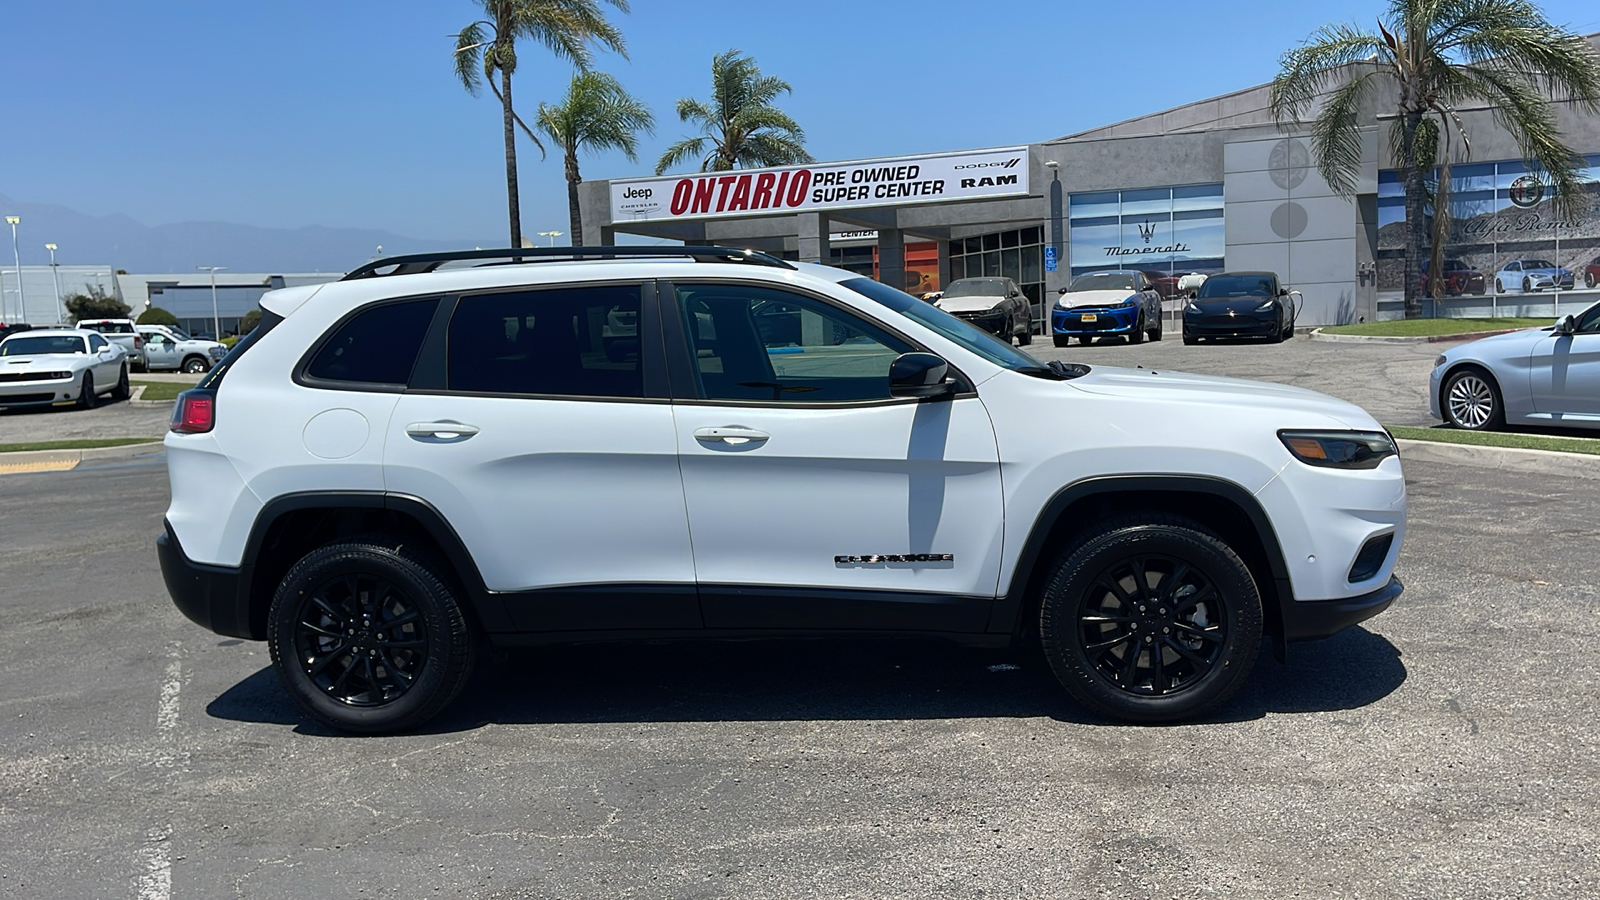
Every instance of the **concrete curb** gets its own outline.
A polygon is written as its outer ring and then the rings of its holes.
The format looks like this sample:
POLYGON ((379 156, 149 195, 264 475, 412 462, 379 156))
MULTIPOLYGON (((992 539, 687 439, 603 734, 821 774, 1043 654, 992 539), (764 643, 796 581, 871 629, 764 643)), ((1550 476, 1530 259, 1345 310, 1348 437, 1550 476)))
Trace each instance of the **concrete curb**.
POLYGON ((110 447, 67 450, 48 450, 5 452, 0 454, 0 468, 19 469, 38 466, 41 471, 47 468, 71 468, 84 461, 132 457, 164 453, 164 447, 160 439, 151 442, 110 447))
POLYGON ((1309 336, 1311 340, 1330 342, 1354 342, 1398 344, 1418 344, 1467 341, 1529 329, 1522 328, 1494 330, 1459 334, 1415 336, 1380 336, 1333 334, 1326 333, 1319 327, 1311 331, 1309 336))
POLYGON ((1397 439, 1403 465, 1418 463, 1441 463, 1491 469, 1510 469, 1559 477, 1576 477, 1600 480, 1600 456, 1576 453, 1514 448, 1506 448, 1404 439, 1397 439))

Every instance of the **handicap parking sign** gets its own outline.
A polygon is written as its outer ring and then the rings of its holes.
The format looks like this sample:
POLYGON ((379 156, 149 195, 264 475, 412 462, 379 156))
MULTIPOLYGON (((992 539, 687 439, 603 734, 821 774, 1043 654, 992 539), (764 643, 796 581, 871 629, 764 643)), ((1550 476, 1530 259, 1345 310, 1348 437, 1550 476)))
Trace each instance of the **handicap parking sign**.
POLYGON ((1053 245, 1044 247, 1044 263, 1046 271, 1052 272, 1057 270, 1057 258, 1056 249, 1053 245))

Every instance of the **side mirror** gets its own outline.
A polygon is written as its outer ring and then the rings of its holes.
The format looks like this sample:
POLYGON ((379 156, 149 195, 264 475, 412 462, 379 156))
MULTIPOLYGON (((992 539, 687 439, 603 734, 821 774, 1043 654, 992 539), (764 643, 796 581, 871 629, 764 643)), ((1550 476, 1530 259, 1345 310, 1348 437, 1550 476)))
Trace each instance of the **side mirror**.
POLYGON ((1575 331, 1575 321, 1573 316, 1567 315, 1557 320, 1553 330, 1554 334, 1560 336, 1573 334, 1575 331))
POLYGON ((1068 293, 1068 287, 1064 286, 1058 289, 1058 295, 1063 295, 1068 293))
POLYGON ((947 362, 935 354, 924 352, 911 352, 902 354, 894 359, 889 370, 890 394, 894 397, 930 398, 943 396, 951 392, 953 386, 945 381, 948 371, 947 362))

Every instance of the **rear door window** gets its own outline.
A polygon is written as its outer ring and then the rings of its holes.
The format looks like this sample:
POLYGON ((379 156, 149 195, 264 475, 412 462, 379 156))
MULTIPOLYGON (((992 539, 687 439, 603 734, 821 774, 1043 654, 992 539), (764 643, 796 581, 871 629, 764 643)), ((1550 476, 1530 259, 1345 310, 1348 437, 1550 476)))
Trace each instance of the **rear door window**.
POLYGON ((593 285, 463 296, 459 299, 447 332, 447 386, 451 392, 633 398, 645 396, 640 336, 641 285, 593 285))

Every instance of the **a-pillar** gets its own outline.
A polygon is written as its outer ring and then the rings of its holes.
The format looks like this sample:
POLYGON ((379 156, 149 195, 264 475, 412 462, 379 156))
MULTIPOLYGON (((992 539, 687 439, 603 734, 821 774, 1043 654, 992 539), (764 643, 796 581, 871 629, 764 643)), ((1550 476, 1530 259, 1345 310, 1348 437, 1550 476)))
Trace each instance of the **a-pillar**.
POLYGON ((880 229, 878 231, 877 245, 878 249, 878 281, 897 289, 904 290, 906 286, 904 234, 900 229, 880 229))
POLYGON ((830 222, 827 216, 821 213, 802 213, 797 215, 798 257, 800 261, 827 264, 831 259, 831 249, 829 239, 830 222))

